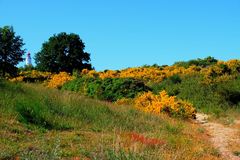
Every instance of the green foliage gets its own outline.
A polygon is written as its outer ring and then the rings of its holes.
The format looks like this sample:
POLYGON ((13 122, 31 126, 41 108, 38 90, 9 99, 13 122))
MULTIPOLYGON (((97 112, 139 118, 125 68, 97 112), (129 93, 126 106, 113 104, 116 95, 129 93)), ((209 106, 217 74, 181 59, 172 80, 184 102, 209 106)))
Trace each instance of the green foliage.
POLYGON ((115 101, 122 98, 133 98, 140 92, 148 91, 149 89, 143 82, 132 78, 105 78, 107 79, 89 78, 84 77, 82 78, 78 78, 63 85, 62 89, 74 91, 79 91, 84 94, 88 96, 97 98, 103 100, 111 101, 115 101))
POLYGON ((193 65, 198 66, 205 67, 213 65, 217 63, 217 61, 214 57, 210 57, 210 56, 208 57, 203 59, 197 58, 199 59, 191 60, 186 62, 182 61, 174 63, 174 65, 181 67, 183 67, 187 68, 193 65))
POLYGON ((17 69, 16 65, 20 62, 24 60, 23 59, 22 57, 25 51, 26 50, 22 49, 23 45, 24 45, 23 40, 20 36, 16 36, 14 30, 12 29, 14 28, 9 26, 0 27, 0 76, 4 76, 3 77, 7 74, 6 73, 11 76, 15 76, 17 73, 17 69))
POLYGON ((160 92, 158 91, 165 90, 166 90, 167 85, 168 86, 172 86, 173 87, 169 87, 167 91, 170 96, 177 95, 179 92, 179 90, 174 86, 181 83, 182 81, 181 77, 180 76, 176 74, 177 75, 174 75, 165 79, 165 80, 160 83, 152 84, 151 87, 153 91, 154 94, 158 94, 160 92))
POLYGON ((171 79, 169 78, 166 79, 162 82, 158 84, 155 84, 151 86, 155 94, 162 90, 166 90, 170 95, 174 95, 181 99, 182 99, 186 100, 190 102, 199 110, 209 113, 213 113, 216 115, 223 114, 226 110, 231 109, 235 109, 240 108, 240 79, 238 78, 224 82, 212 84, 213 85, 207 85, 203 83, 202 84, 203 77, 199 75, 193 75, 189 76, 185 76, 181 78, 181 83, 173 83, 171 79))
MULTIPOLYGON (((90 93, 92 87, 88 85, 91 85, 93 83, 98 83, 95 81, 100 81, 100 83, 101 83, 100 79, 97 79, 89 77, 79 77, 75 79, 70 81, 66 82, 62 87, 63 90, 67 90, 71 91, 80 92, 86 95, 91 95, 91 93, 91 91, 90 93), (88 93, 87 91, 88 89, 88 93)), ((93 97, 95 95, 93 94, 92 94, 93 97)))
POLYGON ((170 83, 174 84, 181 83, 182 80, 181 79, 179 75, 176 74, 168 78, 170 82, 170 83))
POLYGON ((63 71, 71 73, 75 70, 80 70, 80 71, 85 68, 90 69, 92 68, 90 62, 89 64, 90 58, 90 54, 84 51, 85 46, 81 39, 80 39, 79 35, 73 33, 69 34, 62 32, 49 38, 48 42, 43 43, 41 51, 37 53, 35 57, 35 61, 37 65, 36 68, 42 71, 58 72, 63 71))
POLYGON ((89 88, 88 88, 87 92, 89 96, 94 96, 95 94, 97 98, 104 100, 112 101, 116 101, 117 99, 126 98, 133 98, 140 92, 147 91, 148 89, 144 84, 143 82, 130 78, 107 78, 100 81, 98 80, 93 82, 89 84, 89 88))

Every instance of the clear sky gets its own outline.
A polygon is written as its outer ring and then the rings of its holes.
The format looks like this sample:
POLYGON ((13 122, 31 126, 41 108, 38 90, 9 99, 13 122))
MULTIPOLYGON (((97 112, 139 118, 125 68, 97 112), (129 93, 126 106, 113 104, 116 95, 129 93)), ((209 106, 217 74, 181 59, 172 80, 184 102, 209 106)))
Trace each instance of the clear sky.
POLYGON ((240 0, 37 0, 0 0, 0 26, 12 25, 17 35, 20 35, 24 40, 26 49, 31 52, 32 56, 41 49, 42 43, 48 40, 53 34, 63 32, 79 34, 86 46, 85 51, 91 53, 91 62, 96 70, 113 69, 120 69, 128 67, 140 66, 146 64, 150 65, 156 63, 160 65, 166 64, 171 65, 176 61, 187 60, 198 58, 203 58, 209 56, 224 60, 240 58, 240 0))

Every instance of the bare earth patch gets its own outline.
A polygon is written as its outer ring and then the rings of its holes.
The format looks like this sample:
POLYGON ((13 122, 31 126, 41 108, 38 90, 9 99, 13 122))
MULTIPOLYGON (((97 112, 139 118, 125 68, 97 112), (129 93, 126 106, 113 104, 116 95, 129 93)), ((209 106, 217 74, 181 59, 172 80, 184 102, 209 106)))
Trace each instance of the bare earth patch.
MULTIPOLYGON (((208 116, 204 114, 200 113, 198 113, 196 117, 196 121, 202 125, 207 131, 211 137, 211 141, 215 147, 219 150, 220 153, 223 157, 224 158, 228 160, 240 160, 240 157, 235 155, 234 154, 231 148, 233 148, 230 146, 240 146, 240 128, 236 127, 231 127, 231 128, 218 123, 212 122, 208 122, 207 120, 208 116)), ((240 122, 238 119, 236 122, 235 120, 235 125, 237 126, 240 122)))

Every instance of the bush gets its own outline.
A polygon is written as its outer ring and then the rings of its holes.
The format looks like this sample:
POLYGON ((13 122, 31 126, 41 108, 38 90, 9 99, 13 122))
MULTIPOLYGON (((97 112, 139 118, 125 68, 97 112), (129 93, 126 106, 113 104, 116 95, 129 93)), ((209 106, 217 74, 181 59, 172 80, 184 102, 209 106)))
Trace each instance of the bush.
POLYGON ((42 82, 51 78, 52 74, 53 73, 47 72, 43 72, 35 70, 31 70, 21 71, 23 69, 20 69, 20 71, 17 77, 15 77, 11 79, 9 79, 10 81, 15 82, 42 82))
POLYGON ((79 91, 90 97, 98 98, 98 99, 110 101, 115 101, 119 99, 126 98, 133 98, 140 92, 144 92, 150 90, 150 88, 145 85, 142 81, 131 78, 104 78, 106 79, 92 78, 82 77, 69 82, 63 85, 62 89, 74 91, 79 91))
POLYGON ((60 72, 60 73, 53 76, 48 83, 48 87, 53 88, 60 88, 64 85, 63 84, 69 81, 74 79, 75 78, 68 73, 66 72, 60 72))
POLYGON ((200 59, 200 58, 188 61, 184 62, 186 61, 175 62, 174 65, 180 67, 188 68, 193 65, 197 66, 206 67, 216 64, 219 61, 213 57, 209 57, 211 56, 204 58, 205 59, 200 59))
POLYGON ((135 100, 135 105, 137 108, 146 112, 155 113, 155 114, 166 113, 171 116, 176 116, 185 118, 190 117, 194 118, 195 116, 196 111, 192 104, 189 103, 185 101, 179 100, 174 96, 169 96, 165 90, 162 91, 158 94, 160 95, 155 95, 151 92, 147 92, 143 94, 138 96, 135 100))
POLYGON ((168 89, 167 90, 169 95, 171 96, 175 96, 179 94, 179 89, 174 86, 176 86, 182 82, 182 80, 180 76, 176 74, 172 76, 167 78, 160 83, 156 83, 152 85, 151 86, 152 89, 154 94, 158 94, 160 91, 168 89))
POLYGON ((84 84, 86 84, 85 80, 86 81, 94 78, 86 78, 82 77, 84 78, 77 78, 72 80, 65 83, 64 84, 61 89, 64 90, 74 91, 76 92, 83 91, 84 89, 84 84))
POLYGON ((145 86, 143 82, 132 78, 125 78, 127 79, 121 78, 107 78, 103 80, 102 83, 99 88, 100 89, 97 93, 99 98, 104 100, 115 101, 119 99, 126 98, 133 98, 140 92, 148 91, 150 89, 146 86, 145 86))

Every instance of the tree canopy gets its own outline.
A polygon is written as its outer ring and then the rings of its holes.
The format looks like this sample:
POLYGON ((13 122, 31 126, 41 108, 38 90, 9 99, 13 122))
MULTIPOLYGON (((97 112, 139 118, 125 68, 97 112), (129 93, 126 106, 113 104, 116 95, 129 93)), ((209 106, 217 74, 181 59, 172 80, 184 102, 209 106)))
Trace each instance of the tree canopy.
POLYGON ((90 54, 84 51, 85 47, 84 43, 82 41, 79 36, 79 35, 73 33, 69 34, 62 32, 49 38, 48 42, 43 43, 41 51, 36 54, 35 59, 36 64, 36 68, 43 71, 57 72, 64 71, 72 73, 73 70, 80 70, 80 71, 85 68, 90 69, 92 68, 90 63, 90 54))
POLYGON ((4 27, 0 28, 0 75, 3 76, 7 73, 12 76, 16 74, 17 72, 17 68, 16 66, 19 62, 24 60, 22 57, 25 51, 25 49, 22 49, 23 45, 24 45, 23 40, 20 36, 16 36, 12 26, 4 26, 4 27))

